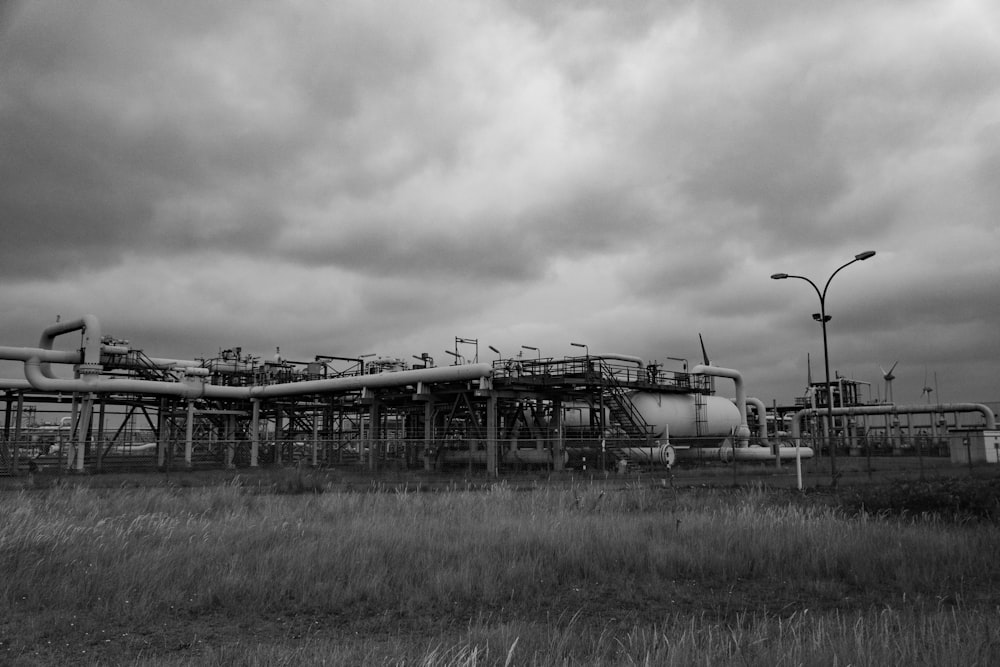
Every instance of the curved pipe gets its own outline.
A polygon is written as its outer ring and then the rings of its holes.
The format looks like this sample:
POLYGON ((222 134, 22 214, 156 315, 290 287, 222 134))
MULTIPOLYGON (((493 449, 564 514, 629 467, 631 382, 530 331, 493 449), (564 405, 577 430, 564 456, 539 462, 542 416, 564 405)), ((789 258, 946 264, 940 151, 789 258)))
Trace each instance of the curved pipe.
POLYGON ((204 394, 204 388, 199 384, 127 379, 117 379, 101 378, 95 375, 87 375, 78 379, 63 379, 47 376, 42 368, 44 364, 35 356, 24 361, 25 376, 33 388, 42 391, 58 392, 129 393, 142 393, 160 395, 169 395, 196 399, 204 394))
MULTIPOLYGON (((771 447, 767 435, 766 408, 762 400, 752 397, 746 397, 745 402, 755 406, 758 420, 758 438, 764 446, 771 447)), ((736 399, 731 399, 734 404, 737 403, 736 399)))
MULTIPOLYGON (((87 314, 77 319, 53 324, 43 330, 38 346, 44 350, 53 350, 55 338, 63 334, 79 330, 83 330, 83 352, 77 363, 100 366, 101 340, 101 330, 99 322, 96 316, 87 314)), ((55 379, 48 361, 44 361, 41 367, 41 372, 45 377, 55 379)))
MULTIPOLYGON (((986 405, 974 403, 953 403, 951 404, 876 405, 833 408, 832 415, 881 415, 904 414, 933 414, 951 412, 979 412, 984 415, 987 430, 996 430, 996 418, 991 409, 986 405)), ((798 442, 801 435, 801 422, 804 417, 811 414, 826 414, 827 410, 823 408, 806 408, 796 413, 792 422, 792 436, 798 442)))
POLYGON ((735 402, 741 417, 741 422, 736 431, 736 435, 742 448, 748 446, 750 431, 747 423, 746 406, 747 401, 742 376, 737 370, 700 364, 691 369, 690 373, 696 375, 706 375, 734 379, 736 396, 735 402))

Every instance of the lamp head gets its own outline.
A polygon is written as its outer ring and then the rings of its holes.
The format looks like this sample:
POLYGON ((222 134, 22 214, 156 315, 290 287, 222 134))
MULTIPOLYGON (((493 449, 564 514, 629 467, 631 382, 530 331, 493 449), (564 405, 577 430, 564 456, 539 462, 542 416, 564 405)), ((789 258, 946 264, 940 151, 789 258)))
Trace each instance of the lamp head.
POLYGON ((876 251, 870 250, 857 254, 854 259, 861 261, 866 260, 876 255, 876 251))
POLYGON ((771 279, 777 280, 784 279, 788 278, 789 277, 787 273, 776 273, 771 275, 771 279))

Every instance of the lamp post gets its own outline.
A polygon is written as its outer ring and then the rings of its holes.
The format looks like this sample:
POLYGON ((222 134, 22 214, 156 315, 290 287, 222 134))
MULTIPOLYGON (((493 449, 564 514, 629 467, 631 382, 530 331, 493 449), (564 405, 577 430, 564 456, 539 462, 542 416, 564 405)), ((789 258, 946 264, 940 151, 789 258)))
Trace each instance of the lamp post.
POLYGON ((822 291, 818 287, 812 280, 804 276, 784 273, 776 273, 770 276, 775 280, 794 278, 804 280, 812 286, 819 298, 820 304, 820 313, 813 314, 813 318, 820 323, 822 328, 826 384, 827 392, 827 438, 830 449, 831 477, 831 486, 837 486, 836 450, 833 440, 834 427, 833 406, 833 392, 830 380, 830 370, 828 348, 827 323, 832 317, 826 314, 825 305, 826 293, 835 275, 848 266, 858 261, 864 261, 874 256, 877 252, 870 250, 858 254, 850 261, 837 268, 830 276, 826 282, 822 291))
POLYGON ((540 361, 540 352, 538 347, 525 345, 521 345, 522 349, 534 351, 537 353, 537 360, 540 361))
POLYGON ((501 352, 495 347, 491 345, 488 345, 488 348, 492 351, 498 355, 498 362, 501 358, 501 352))

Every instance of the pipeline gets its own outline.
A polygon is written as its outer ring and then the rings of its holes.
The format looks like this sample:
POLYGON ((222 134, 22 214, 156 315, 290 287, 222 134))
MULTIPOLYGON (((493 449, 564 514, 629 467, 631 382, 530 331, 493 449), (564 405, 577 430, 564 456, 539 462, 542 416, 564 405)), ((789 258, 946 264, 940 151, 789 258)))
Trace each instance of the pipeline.
POLYGON ((642 369, 646 365, 642 358, 632 355, 619 354, 613 353, 608 353, 606 354, 589 355, 589 359, 606 360, 611 360, 622 361, 635 364, 642 369))
MULTIPOLYGON (((92 314, 77 319, 54 324, 44 329, 38 348, 0 347, 0 358, 23 362, 28 386, 41 391, 103 393, 142 393, 173 396, 191 399, 200 397, 220 399, 242 400, 279 397, 449 381, 479 381, 481 390, 487 388, 494 369, 488 364, 473 364, 307 381, 245 387, 230 387, 207 384, 203 376, 197 372, 198 362, 172 359, 152 359, 153 364, 160 368, 185 369, 185 378, 178 382, 99 377, 102 370, 100 355, 102 348, 99 321, 92 314), (78 330, 84 330, 83 352, 53 350, 54 340, 60 335, 78 330), (60 379, 51 372, 51 363, 79 364, 80 377, 76 379, 60 379)), ((128 352, 121 346, 102 346, 112 353, 128 352)), ((21 389, 29 388, 12 379, 8 388, 21 389)))
POLYGON ((30 391, 33 387, 27 380, 15 379, 4 379, 0 378, 0 391, 30 391))
POLYGON ((739 411, 741 422, 737 429, 735 434, 739 442, 740 447, 748 446, 750 431, 747 423, 746 406, 747 401, 741 372, 735 370, 707 365, 697 365, 689 371, 694 375, 706 375, 734 379, 736 396, 735 402, 739 411))
MULTIPOLYGON (((925 413, 930 414, 941 414, 949 412, 980 412, 984 417, 986 430, 996 430, 996 419, 991 409, 986 405, 974 403, 954 403, 950 404, 919 404, 898 406, 889 404, 832 408, 833 416, 915 414, 925 413)), ((827 414, 827 408, 806 408, 796 413, 792 421, 792 435, 795 441, 799 442, 801 435, 801 421, 805 416, 827 414)))
MULTIPOLYGON (((746 402, 752 405, 756 408, 758 419, 758 440, 766 447, 771 447, 767 434, 766 408, 764 404, 760 399, 752 397, 746 397, 746 402)), ((737 403, 736 399, 731 399, 734 404, 737 403)))
POLYGON ((127 393, 141 393, 176 396, 190 399, 203 397, 217 399, 242 400, 281 397, 339 391, 402 386, 412 384, 452 381, 480 381, 480 387, 484 389, 493 370, 489 364, 476 364, 453 366, 307 381, 245 387, 230 387, 207 384, 202 377, 188 376, 181 382, 172 382, 98 377, 92 373, 77 379, 47 378, 41 371, 41 362, 36 356, 25 360, 25 374, 28 381, 36 390, 58 392, 127 393))
MULTIPOLYGON (((79 330, 83 330, 83 340, 82 357, 79 352, 75 352, 78 360, 64 363, 74 363, 85 364, 100 369, 101 333, 100 323, 95 315, 87 314, 75 320, 69 320, 65 322, 58 322, 44 329, 40 338, 39 347, 43 350, 53 350, 55 338, 63 334, 79 330)), ((40 372, 47 378, 57 378, 51 371, 50 362, 39 356, 45 363, 41 364, 40 372)))

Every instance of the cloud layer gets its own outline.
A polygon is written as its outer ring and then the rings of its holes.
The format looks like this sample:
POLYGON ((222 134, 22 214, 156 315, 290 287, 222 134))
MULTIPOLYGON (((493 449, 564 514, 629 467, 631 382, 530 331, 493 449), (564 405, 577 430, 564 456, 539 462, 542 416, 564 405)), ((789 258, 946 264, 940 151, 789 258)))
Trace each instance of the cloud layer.
POLYGON ((106 330, 156 355, 207 357, 230 345, 267 355, 278 345, 291 356, 378 354, 401 356, 452 349, 455 336, 474 338, 512 355, 528 344, 550 357, 576 353, 568 341, 652 359, 700 358, 699 332, 715 362, 743 371, 753 395, 786 403, 803 389, 808 355, 816 376, 823 362, 815 293, 804 281, 769 281, 775 271, 805 275, 820 283, 859 251, 877 249, 878 256, 839 273, 829 292, 832 367, 882 390, 879 368, 899 360, 895 399, 916 402, 927 377, 938 377, 941 400, 1000 401, 1000 261, 1000 11, 990 2, 705 3, 473 2, 121 3, 109 0, 86 3, 35 2, 13 5, 0 19, 0 345, 31 345, 56 315, 98 314, 106 330))

